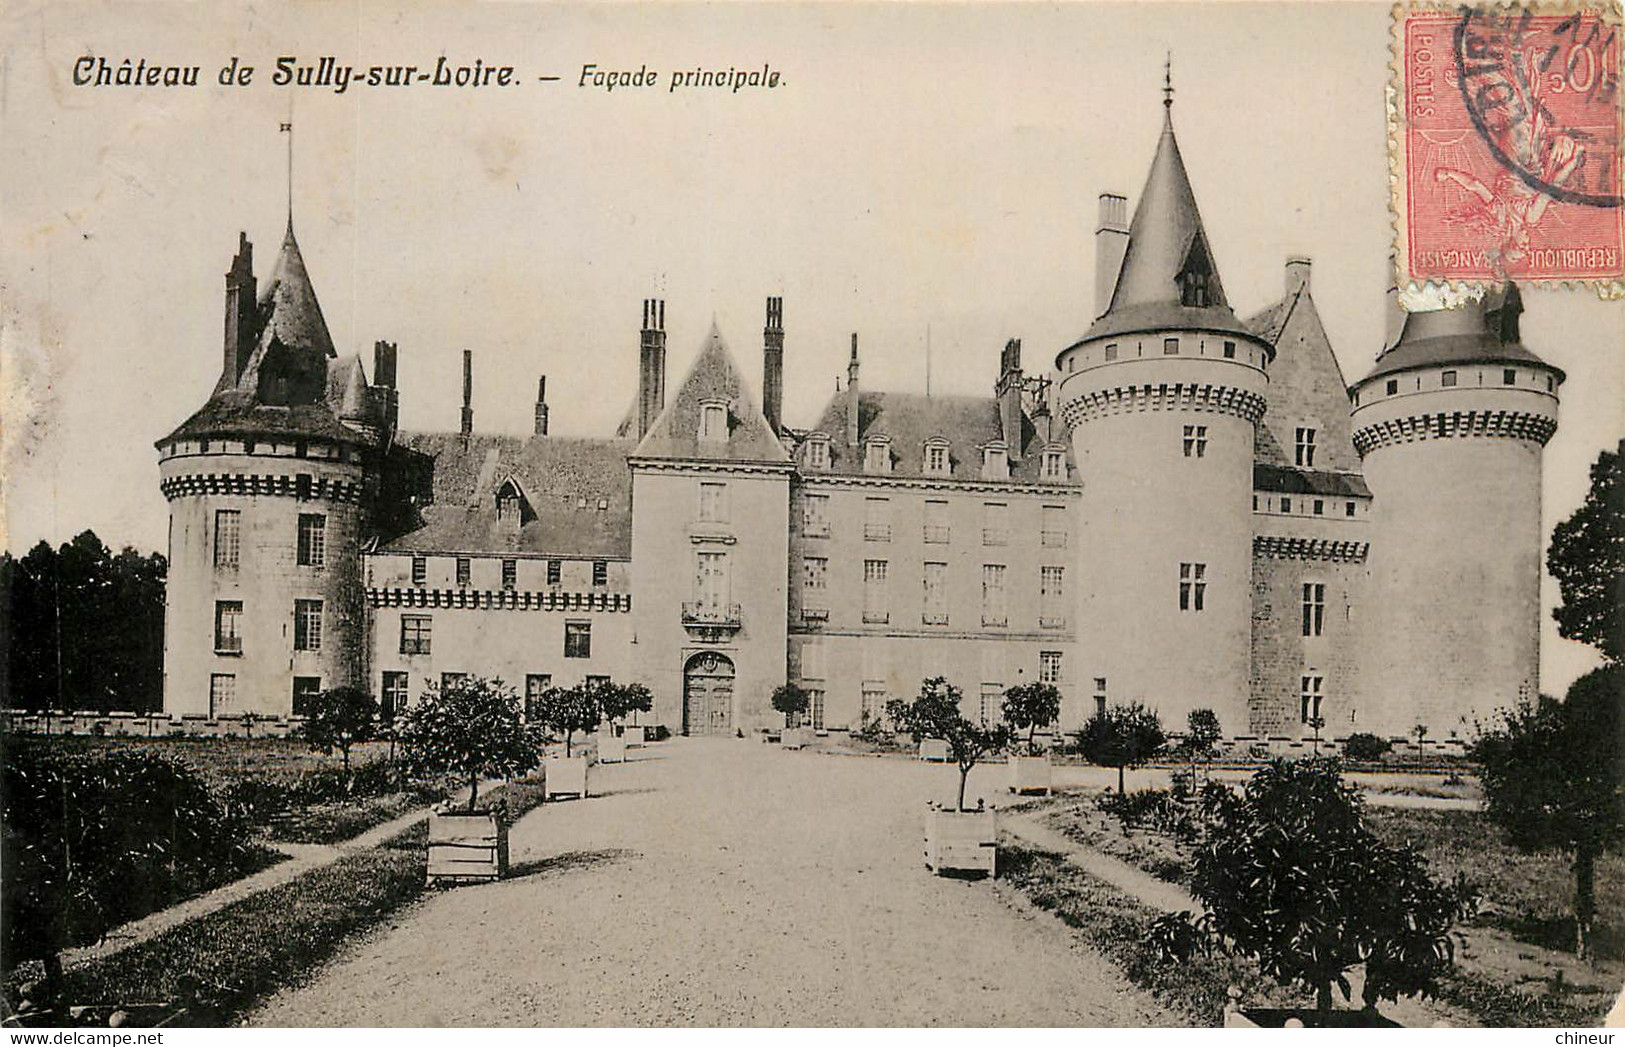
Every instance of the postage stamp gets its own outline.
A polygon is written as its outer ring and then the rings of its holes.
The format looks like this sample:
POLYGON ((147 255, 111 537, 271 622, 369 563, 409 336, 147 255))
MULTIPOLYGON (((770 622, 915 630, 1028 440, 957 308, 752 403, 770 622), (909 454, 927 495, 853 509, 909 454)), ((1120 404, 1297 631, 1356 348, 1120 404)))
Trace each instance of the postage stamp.
POLYGON ((1394 75, 1389 111, 1398 276, 1402 284, 1584 281, 1618 294, 1625 271, 1625 209, 1622 205, 1621 33, 1617 7, 1578 7, 1539 3, 1475 7, 1395 6, 1394 75))

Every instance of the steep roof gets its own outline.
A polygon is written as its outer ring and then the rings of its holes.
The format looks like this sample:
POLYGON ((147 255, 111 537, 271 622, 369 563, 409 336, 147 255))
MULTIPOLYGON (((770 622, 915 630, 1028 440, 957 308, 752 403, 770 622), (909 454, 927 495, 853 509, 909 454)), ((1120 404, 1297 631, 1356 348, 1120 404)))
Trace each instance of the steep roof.
POLYGON ((264 320, 260 341, 262 348, 274 338, 288 348, 308 350, 329 358, 337 355, 294 233, 290 216, 277 262, 258 300, 264 320))
POLYGON ((1482 298, 1470 300, 1454 308, 1408 313, 1397 342, 1380 354, 1372 371, 1356 385, 1399 372, 1445 364, 1494 363, 1535 365, 1555 373, 1560 382, 1565 376, 1562 370, 1546 362, 1519 342, 1519 320, 1522 310, 1521 293, 1510 281, 1503 289, 1486 293, 1482 298))
POLYGON ((565 557, 625 558, 631 550, 631 488, 626 459, 633 446, 631 440, 554 437, 461 436, 457 433, 401 433, 387 463, 384 497, 391 504, 386 514, 398 520, 397 533, 382 545, 384 551, 487 554, 512 552, 565 557), (525 502, 517 527, 497 517, 497 494, 512 482, 525 502))
MULTIPOLYGON (((826 406, 815 429, 831 438, 829 474, 860 475, 864 473, 861 445, 874 437, 888 437, 893 476, 924 477, 925 442, 935 439, 947 440, 952 477, 959 479, 979 479, 981 475, 981 447, 1003 438, 998 400, 990 396, 930 396, 908 393, 872 392, 859 389, 859 448, 846 444, 845 414, 850 392, 837 393, 826 406)), ((1054 480, 1041 480, 1041 452, 1046 444, 1030 418, 1023 416, 1021 460, 1011 463, 1010 479, 1020 482, 1062 483, 1054 480)))
POLYGON ((1279 301, 1246 321, 1247 326, 1277 350, 1269 374, 1268 409, 1258 428, 1255 455, 1259 462, 1295 468, 1296 428, 1305 427, 1316 430, 1314 466, 1319 469, 1358 474, 1362 463, 1353 446, 1347 385, 1314 302, 1306 280, 1279 301))
POLYGON ((788 455, 745 386, 737 366, 714 322, 697 358, 673 397, 635 448, 637 458, 706 459, 778 463, 789 463, 788 455), (724 440, 699 440, 701 407, 708 401, 722 401, 727 407, 728 437, 724 440))
POLYGON ((1172 126, 1171 109, 1167 109, 1153 162, 1130 224, 1128 242, 1108 310, 1091 327, 1085 339, 1123 332, 1183 328, 1249 333, 1229 308, 1172 126), (1207 305, 1198 306, 1182 304, 1181 276, 1191 267, 1207 274, 1207 305))

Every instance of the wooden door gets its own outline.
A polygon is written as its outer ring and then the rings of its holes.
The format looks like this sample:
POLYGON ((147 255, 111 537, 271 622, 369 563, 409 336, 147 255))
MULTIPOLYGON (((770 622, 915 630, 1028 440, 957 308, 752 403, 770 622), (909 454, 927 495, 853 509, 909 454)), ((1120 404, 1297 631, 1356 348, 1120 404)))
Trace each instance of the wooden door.
POLYGON ((733 733, 732 714, 734 666, 727 657, 707 651, 690 660, 684 673, 684 734, 724 736, 733 733))

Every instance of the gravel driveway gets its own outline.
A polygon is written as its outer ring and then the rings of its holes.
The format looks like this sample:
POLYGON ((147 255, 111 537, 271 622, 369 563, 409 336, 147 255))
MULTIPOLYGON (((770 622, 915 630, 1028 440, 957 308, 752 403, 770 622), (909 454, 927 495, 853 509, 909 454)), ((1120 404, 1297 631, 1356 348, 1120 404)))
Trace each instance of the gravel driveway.
MULTIPOLYGON (((1103 958, 1077 943, 1058 920, 1027 908, 1002 884, 935 878, 922 866, 922 813, 927 798, 952 799, 956 770, 914 761, 797 753, 746 741, 681 739, 638 752, 629 764, 594 767, 591 799, 546 804, 518 822, 511 837, 514 876, 500 883, 434 892, 324 969, 307 986, 275 996, 249 1017, 249 1024, 283 1026, 763 1025, 1148 1025, 1171 1020, 1103 958)), ((998 797, 1004 768, 978 768, 970 783, 998 797)))

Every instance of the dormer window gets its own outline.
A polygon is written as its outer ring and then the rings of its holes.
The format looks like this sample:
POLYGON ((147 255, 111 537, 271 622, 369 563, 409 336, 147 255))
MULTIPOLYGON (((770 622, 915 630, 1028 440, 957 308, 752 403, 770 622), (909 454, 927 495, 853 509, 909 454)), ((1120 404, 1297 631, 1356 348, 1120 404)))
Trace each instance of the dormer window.
POLYGON ((882 439, 876 439, 868 442, 865 446, 864 471, 870 473, 889 473, 891 469, 890 451, 888 442, 882 439))
POLYGON ((1182 305, 1189 307, 1206 307, 1213 304, 1214 292, 1213 286, 1214 280, 1213 268, 1203 241, 1199 236, 1192 244, 1178 277, 1182 305))
POLYGON ((1008 460, 1007 445, 1002 441, 996 441, 983 448, 982 478, 990 480, 1008 479, 1008 460))
POLYGON ((945 440, 935 439, 926 444, 924 448, 924 470, 925 474, 942 476, 949 475, 951 471, 949 445, 945 440))
POLYGON ((811 469, 824 470, 829 468, 829 440, 821 434, 808 439, 804 461, 806 466, 811 469))
POLYGON ((525 515, 525 503, 523 494, 514 480, 510 478, 503 483, 497 492, 496 505, 498 522, 516 527, 522 523, 525 515))
POLYGON ((699 440, 713 442, 725 442, 728 436, 727 413, 726 404, 719 402, 706 402, 701 404, 700 413, 699 440))
POLYGON ((1057 450, 1046 450, 1043 455, 1042 470, 1043 479, 1054 480, 1065 479, 1065 469, 1064 452, 1057 450))

